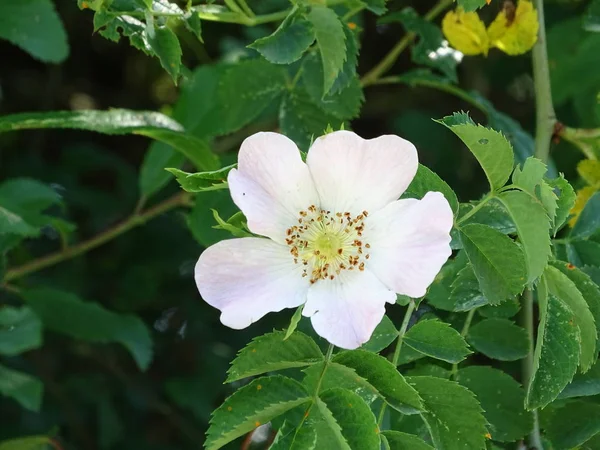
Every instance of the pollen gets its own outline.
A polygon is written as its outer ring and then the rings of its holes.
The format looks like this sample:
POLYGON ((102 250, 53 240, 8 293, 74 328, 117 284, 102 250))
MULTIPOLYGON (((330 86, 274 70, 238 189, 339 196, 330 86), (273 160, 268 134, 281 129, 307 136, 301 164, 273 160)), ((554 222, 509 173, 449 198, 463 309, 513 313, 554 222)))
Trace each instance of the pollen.
POLYGON ((314 205, 310 205, 305 209, 298 211, 297 219, 298 225, 293 225, 286 230, 285 242, 289 247, 294 263, 302 266, 302 277, 308 277, 311 285, 320 280, 333 280, 345 270, 353 271, 355 267, 360 271, 365 271, 365 262, 370 256, 363 250, 370 248, 370 244, 366 242, 363 233, 365 229, 364 221, 368 216, 368 211, 363 211, 355 216, 347 211, 331 211, 318 208, 314 205))

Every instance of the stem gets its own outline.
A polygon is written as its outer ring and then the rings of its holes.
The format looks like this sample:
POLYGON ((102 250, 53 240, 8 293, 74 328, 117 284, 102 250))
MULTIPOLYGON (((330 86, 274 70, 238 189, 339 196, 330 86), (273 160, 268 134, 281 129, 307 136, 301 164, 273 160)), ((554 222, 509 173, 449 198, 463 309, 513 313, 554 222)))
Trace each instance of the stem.
MULTIPOLYGON (((461 331, 461 335, 464 339, 468 333, 473 318, 476 310, 478 308, 472 308, 468 313, 461 331)), ((451 378, 454 379, 457 373, 458 369, 458 363, 454 363, 452 367, 451 372, 451 378)))
MULTIPOLYGON (((534 0, 535 6, 538 14, 539 26, 538 40, 533 49, 533 72, 535 87, 536 115, 535 156, 545 163, 548 161, 550 145, 556 120, 552 100, 546 41, 543 0, 534 0)), ((523 362, 522 373, 524 386, 528 388, 534 369, 534 308, 533 304, 534 296, 532 290, 526 290, 522 298, 523 302, 522 318, 524 327, 530 339, 530 346, 528 354, 523 362)), ((540 433, 538 411, 533 409, 534 427, 529 436, 529 446, 534 449, 543 450, 540 433)))
MULTIPOLYGON (((408 46, 414 39, 416 35, 413 33, 408 33, 398 42, 382 60, 361 79, 363 87, 373 84, 385 73, 393 66, 399 56, 408 46)), ((442 12, 452 4, 453 0, 438 0, 431 10, 427 12, 423 19, 430 21, 437 17, 442 12)))
POLYGON ((456 226, 458 226, 474 215, 477 212, 489 201, 493 198, 494 198, 494 196, 492 192, 490 192, 474 207, 460 218, 456 223, 456 226))
MULTIPOLYGON (((414 311, 416 306, 415 302, 411 300, 408 305, 401 326, 400 330, 398 332, 398 338, 392 360, 392 362, 396 368, 398 362, 403 341, 403 337, 405 334, 412 315, 414 311)), ((384 400, 384 402, 381 407, 378 418, 378 428, 382 425, 387 405, 384 400)))
POLYGON ((134 212, 128 219, 88 240, 40 258, 34 260, 26 264, 7 271, 3 281, 5 285, 11 281, 28 275, 54 265, 73 258, 87 252, 152 219, 176 207, 186 205, 189 201, 189 194, 182 192, 167 199, 143 212, 134 212))

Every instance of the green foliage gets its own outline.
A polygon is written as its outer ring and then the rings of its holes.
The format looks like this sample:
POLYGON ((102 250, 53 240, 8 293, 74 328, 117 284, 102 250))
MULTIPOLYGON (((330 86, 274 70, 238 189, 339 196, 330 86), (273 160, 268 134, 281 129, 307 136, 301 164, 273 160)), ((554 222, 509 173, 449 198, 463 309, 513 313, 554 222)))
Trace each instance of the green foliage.
POLYGON ((46 450, 51 443, 51 439, 45 436, 31 436, 33 437, 18 438, 0 442, 0 450, 46 450))
POLYGON ((576 401, 566 405, 554 412, 546 429, 548 436, 552 443, 554 448, 558 450, 565 450, 578 447, 600 432, 600 405, 584 401, 576 401))
POLYGON ((420 164, 419 165, 417 172, 411 183, 403 195, 403 197, 422 199, 427 192, 434 191, 441 192, 448 201, 455 214, 458 213, 459 203, 455 193, 440 177, 424 165, 420 164))
POLYGON ((13 370, 0 364, 0 394, 11 397, 21 405, 22 407, 32 411, 39 411, 42 401, 43 389, 43 385, 40 380, 25 373, 13 370))
POLYGON ((175 168, 166 168, 166 170, 174 175, 179 183, 182 189, 188 192, 193 193, 222 189, 227 189, 228 187, 226 180, 229 172, 236 165, 230 165, 214 171, 192 173, 188 173, 175 168))
POLYGON ((390 450, 431 450, 434 448, 415 435, 394 431, 386 431, 381 434, 386 441, 386 442, 390 450))
POLYGON ((275 332, 258 337, 240 351, 236 358, 232 362, 228 374, 227 383, 251 376, 284 369, 314 364, 323 360, 323 355, 314 341, 308 336, 300 332, 295 332, 285 339, 285 332, 275 332))
POLYGON ((458 5, 462 7, 467 12, 468 12, 474 11, 482 7, 487 3, 486 0, 458 0, 458 5))
POLYGON ((377 353, 388 347, 398 336, 398 332, 395 326, 388 316, 384 316, 382 320, 375 329, 369 341, 361 346, 362 349, 377 353))
POLYGON ((42 325, 40 320, 30 308, 26 307, 17 308, 7 306, 0 308, 0 354, 10 356, 16 355, 26 351, 40 347, 42 343, 42 325))
POLYGON ((415 350, 428 356, 452 363, 458 363, 471 353, 463 337, 455 330, 447 324, 443 322, 435 320, 424 320, 419 322, 409 329, 404 337, 403 342, 415 350))
POLYGON ((564 389, 560 394, 558 398, 561 399, 568 398, 592 396, 600 394, 600 362, 596 362, 589 371, 584 374, 579 373, 575 375, 572 381, 564 389))
POLYGON ((147 26, 145 29, 145 39, 151 49, 159 59, 162 67, 170 74, 175 84, 177 84, 177 80, 181 69, 181 48, 178 39, 171 29, 166 26, 161 26, 153 27, 147 26))
POLYGON ((600 192, 596 192, 586 203, 584 208, 570 234, 571 239, 584 239, 588 238, 600 230, 600 192))
POLYGON ((491 358, 506 361, 511 361, 523 358, 527 355, 529 348, 529 339, 526 331, 509 320, 501 318, 491 318, 483 320, 470 328, 467 338, 468 342, 479 352, 491 358))

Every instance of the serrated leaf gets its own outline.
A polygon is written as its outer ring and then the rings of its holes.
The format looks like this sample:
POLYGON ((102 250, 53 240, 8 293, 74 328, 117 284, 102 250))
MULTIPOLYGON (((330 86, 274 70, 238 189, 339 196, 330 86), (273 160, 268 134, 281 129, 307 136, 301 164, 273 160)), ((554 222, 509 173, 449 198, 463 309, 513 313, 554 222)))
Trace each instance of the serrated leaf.
POLYGON ((206 450, 216 450, 237 438, 293 408, 311 401, 310 396, 301 384, 294 380, 282 376, 261 377, 240 389, 227 398, 221 406, 213 412, 205 444, 206 450))
POLYGON ((212 227, 212 228, 226 231, 235 237, 241 238, 254 236, 247 229, 247 224, 244 217, 242 212, 240 211, 236 213, 226 221, 222 219, 216 209, 212 209, 213 217, 217 224, 212 227))
POLYGON ((167 26, 160 26, 152 27, 146 26, 145 31, 146 40, 151 49, 159 59, 162 67, 168 72, 176 85, 181 67, 181 61, 182 51, 177 37, 173 31, 167 26))
POLYGON ((461 6, 466 12, 470 12, 475 11, 480 8, 484 6, 487 2, 486 0, 457 0, 459 6, 461 6))
POLYGON ((530 409, 542 408, 554 400, 571 380, 576 372, 579 361, 579 349, 580 335, 579 328, 573 323, 574 315, 570 307, 553 295, 548 295, 539 288, 538 293, 538 301, 540 313, 540 319, 534 356, 534 370, 526 396, 525 406, 530 409))
POLYGON ((34 312, 30 308, 26 307, 17 308, 9 306, 0 307, 0 354, 9 356, 13 356, 32 349, 40 347, 42 343, 42 325, 40 320, 34 312))
POLYGON ((382 320, 375 329, 369 340, 359 348, 377 353, 386 348, 398 337, 398 332, 392 321, 385 315, 382 320))
POLYGON ((337 445, 333 446, 325 445, 321 440, 321 435, 317 428, 318 441, 317 448, 332 448, 348 450, 352 449, 371 450, 380 450, 379 430, 373 413, 367 404, 356 393, 340 388, 333 388, 321 393, 316 404, 330 430, 333 431, 337 445))
POLYGON ((426 294, 427 301, 436 308, 448 311, 453 311, 455 306, 451 297, 451 286, 460 271, 469 263, 465 252, 461 250, 454 259, 448 260, 436 277, 426 294))
POLYGON ((477 311, 481 316, 488 318, 505 318, 507 319, 515 316, 519 312, 520 308, 520 304, 517 299, 513 299, 504 302, 499 305, 490 305, 479 308, 477 311))
POLYGON ((35 58, 47 63, 59 63, 64 61, 69 53, 69 49, 66 32, 51 0, 20 0, 18 1, 5 1, 0 3, 0 38, 5 39, 25 50, 35 58))
POLYGON ((487 177, 492 190, 496 190, 500 188, 505 184, 513 170, 514 163, 512 146, 501 133, 491 129, 473 123, 466 114, 456 114, 445 117, 437 122, 447 127, 457 135, 465 144, 473 154, 483 169, 487 177))
POLYGON ((317 438, 317 434, 315 429, 308 426, 302 426, 298 429, 287 426, 282 427, 284 428, 278 430, 273 442, 269 448, 269 450, 312 450, 316 448, 317 438))
POLYGON ((342 25, 346 40, 346 59, 343 64, 342 68, 337 77, 330 91, 330 94, 335 94, 346 88, 352 80, 357 78, 358 52, 359 54, 357 30, 353 31, 348 24, 343 23, 342 25))
POLYGON ((574 189, 564 177, 561 173, 559 177, 548 181, 548 182, 551 187, 560 191, 557 202, 557 208, 554 223, 553 234, 556 234, 565 224, 569 218, 571 209, 572 209, 575 203, 576 195, 574 189))
POLYGON ((24 408, 36 412, 40 410, 43 392, 43 385, 40 380, 30 375, 11 369, 0 364, 0 394, 12 398, 16 401, 24 408))
POLYGON ((402 196, 408 198, 416 198, 421 199, 427 192, 434 191, 441 192, 449 203, 455 214, 458 212, 459 204, 456 195, 446 182, 441 179, 438 175, 425 166, 419 164, 417 172, 410 184, 402 196))
POLYGON ((544 207, 549 218, 551 224, 554 224, 554 219, 556 214, 558 197, 554 194, 553 190, 544 179, 547 169, 546 165, 537 158, 530 157, 524 162, 522 171, 518 165, 514 170, 512 178, 513 184, 540 201, 544 207))
POLYGON ((579 373, 575 375, 573 379, 563 390, 557 398, 562 399, 577 397, 592 396, 600 394, 600 361, 597 361, 592 367, 591 369, 584 374, 579 373))
POLYGON ((28 436, 28 437, 12 439, 0 442, 0 450, 47 450, 48 446, 52 444, 52 440, 48 437, 44 436, 28 436))
POLYGON ((500 318, 489 318, 471 326, 466 340, 479 352, 493 359, 505 361, 513 361, 523 358, 528 355, 529 347, 529 339, 526 331, 509 320, 500 318))
POLYGON ((184 17, 184 22, 187 29, 194 34, 197 39, 201 42, 204 42, 202 36, 202 26, 198 11, 190 10, 184 17))
POLYGON ((0 235, 9 234, 27 237, 35 237, 39 235, 39 228, 28 224, 23 218, 0 206, 0 235))
POLYGON ((451 286, 450 300, 453 305, 453 310, 463 312, 486 305, 489 303, 488 299, 482 294, 479 282, 473 270, 473 268, 469 263, 466 267, 459 271, 451 286))
POLYGON ((577 401, 568 404, 559 409, 554 412, 546 429, 547 436, 552 443, 553 449, 560 450, 566 450, 577 448, 596 435, 600 432, 600 405, 593 403, 582 401, 577 401))
POLYGON ((310 366, 303 370, 305 376, 302 382, 309 392, 314 392, 321 378, 320 392, 334 388, 342 388, 353 392, 360 396, 366 403, 371 404, 378 398, 382 396, 375 387, 364 378, 358 375, 354 369, 335 362, 327 362, 327 369, 323 372, 325 362, 310 366))
POLYGON ((304 306, 305 305, 300 305, 296 310, 293 315, 290 321, 290 325, 288 327, 285 332, 284 339, 285 340, 287 340, 292 334, 296 329, 299 323, 302 318, 302 313, 304 306))
POLYGON ((528 275, 527 282, 532 283, 542 274, 546 266, 551 252, 550 247, 550 239, 549 234, 550 224, 549 219, 541 203, 529 195, 523 192, 513 191, 508 191, 500 194, 499 199, 503 204, 509 213, 516 225, 519 238, 524 250, 527 266, 527 271, 528 275))
POLYGON ((151 363, 153 351, 153 344, 149 330, 139 317, 132 315, 119 314, 108 310, 96 303, 83 301, 73 294, 49 288, 40 288, 22 291, 22 295, 25 301, 40 318, 45 328, 74 338, 97 343, 107 343, 114 342, 119 343, 129 350, 138 365, 142 370, 146 370, 151 363))
POLYGON ((346 38, 342 24, 337 15, 334 11, 326 7, 316 5, 312 7, 306 18, 312 23, 322 59, 324 76, 323 81, 323 96, 329 93, 344 64, 346 58, 346 38))
POLYGON ((593 364, 597 359, 598 355, 597 346, 598 335, 594 318, 586 301, 574 282, 566 275, 554 266, 548 266, 544 275, 546 280, 549 293, 555 296, 567 305, 573 313, 573 318, 574 326, 578 327, 580 331, 580 365, 582 372, 586 372, 593 364))
POLYGON ((420 376, 406 378, 417 390, 423 399, 426 410, 422 415, 428 426, 435 448, 441 450, 484 449, 487 431, 486 427, 487 423, 480 405, 476 398, 471 391, 455 382, 434 377, 425 377, 420 376))
POLYGON ((258 39, 248 46, 256 50, 265 58, 272 63, 277 64, 290 64, 298 60, 311 45, 315 40, 315 34, 311 22, 305 19, 299 14, 297 9, 294 9, 281 24, 274 33, 266 37, 258 39))
POLYGON ((484 416, 488 422, 491 439, 498 442, 513 442, 526 436, 533 427, 533 418, 532 414, 524 410, 523 405, 525 394, 521 386, 509 375, 497 369, 483 366, 471 366, 458 371, 456 380, 475 394, 484 411, 484 416))
POLYGON ((403 342, 415 350, 428 356, 448 362, 456 364, 465 359, 465 357, 471 353, 463 337, 454 329, 449 324, 436 320, 422 320, 409 329, 407 333, 404 335, 403 342))
MULTIPOLYGON (((510 216, 502 204, 497 199, 491 199, 483 205, 471 216, 461 222, 462 226, 473 223, 486 225, 504 234, 511 234, 516 233, 516 227, 510 216)), ((479 205, 479 202, 474 202, 472 203, 461 203, 458 217, 459 222, 463 216, 476 206, 479 205)))
POLYGON ((477 224, 471 224, 461 227, 460 232, 461 241, 478 280, 483 295, 489 300, 490 304, 498 304, 507 299, 513 297, 522 291, 526 280, 526 269, 523 251, 508 237, 488 226, 477 224))
POLYGON ((348 367, 354 369, 359 376, 367 380, 385 399, 388 404, 395 409, 401 412, 415 412, 422 409, 422 403, 417 393, 404 379, 393 364, 386 359, 376 354, 363 350, 354 350, 352 351, 345 351, 334 356, 333 361, 348 367))
POLYGON ((586 203, 575 224, 569 235, 571 239, 587 239, 599 230, 600 230, 600 192, 595 192, 586 203))
POLYGON ((182 189, 188 192, 195 193, 211 190, 226 189, 228 188, 227 181, 227 176, 230 170, 236 166, 236 164, 224 167, 218 170, 212 171, 194 173, 190 173, 174 168, 166 168, 166 170, 175 176, 182 189))
POLYGON ((284 340, 285 332, 281 331, 275 331, 256 338, 240 351, 231 364, 226 382, 231 382, 263 373, 297 367, 302 367, 313 364, 323 360, 323 354, 313 339, 301 332, 295 332, 289 338, 284 340))
POLYGON ((420 438, 412 434, 405 433, 391 430, 382 431, 382 436, 386 440, 390 450, 436 450, 420 438))

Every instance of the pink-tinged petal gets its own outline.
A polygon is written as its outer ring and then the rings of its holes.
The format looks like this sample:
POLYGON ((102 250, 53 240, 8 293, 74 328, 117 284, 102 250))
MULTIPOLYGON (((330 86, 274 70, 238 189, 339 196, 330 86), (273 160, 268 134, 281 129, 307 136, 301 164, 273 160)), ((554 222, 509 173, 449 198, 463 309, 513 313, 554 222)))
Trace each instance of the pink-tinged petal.
POLYGON ((366 140, 349 131, 337 131, 318 138, 308 151, 307 162, 321 201, 322 209, 340 212, 349 212, 356 216, 366 210, 371 214, 400 197, 415 176, 418 166, 418 156, 414 145, 398 136, 386 135, 370 140, 366 140))
POLYGON ((221 323, 237 330, 248 326, 270 312, 278 312, 285 308, 297 307, 305 302, 309 283, 307 278, 302 278, 302 265, 294 263, 287 247, 264 238, 243 238, 222 241, 206 249, 201 255, 195 267, 195 280, 199 291, 205 301, 221 311, 221 323))
POLYGON ((368 341, 376 327, 382 319, 385 312, 385 302, 392 303, 396 302, 396 294, 388 289, 371 273, 367 270, 363 271, 344 271, 333 280, 319 280, 309 289, 307 301, 303 310, 303 315, 311 318, 312 326, 318 334, 336 346, 347 349, 354 349, 368 341))
POLYGON ((286 230, 297 221, 299 211, 318 204, 318 197, 308 167, 302 160, 297 146, 289 139, 283 135, 271 132, 259 132, 245 139, 241 146, 238 157, 238 169, 229 171, 228 181, 232 199, 248 219, 248 227, 252 232, 269 237, 279 242, 284 242, 286 230))
POLYGON ((415 298, 423 296, 443 265, 451 254, 450 241, 450 232, 453 225, 453 214, 448 202, 440 192, 428 192, 422 200, 406 199, 395 201, 365 220, 365 240, 370 246, 370 257, 366 265, 386 286, 398 293, 415 298))

